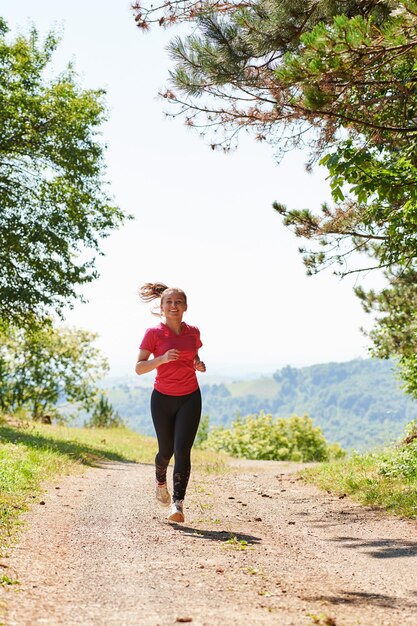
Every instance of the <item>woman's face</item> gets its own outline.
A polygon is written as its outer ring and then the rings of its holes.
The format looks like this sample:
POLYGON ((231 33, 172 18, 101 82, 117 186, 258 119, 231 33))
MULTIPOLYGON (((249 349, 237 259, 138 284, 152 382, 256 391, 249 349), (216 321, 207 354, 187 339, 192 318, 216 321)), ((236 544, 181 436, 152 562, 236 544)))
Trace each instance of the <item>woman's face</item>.
POLYGON ((164 295, 161 304, 161 314, 167 319, 173 320, 177 320, 181 321, 184 313, 187 309, 186 301, 184 295, 175 291, 171 291, 164 295))

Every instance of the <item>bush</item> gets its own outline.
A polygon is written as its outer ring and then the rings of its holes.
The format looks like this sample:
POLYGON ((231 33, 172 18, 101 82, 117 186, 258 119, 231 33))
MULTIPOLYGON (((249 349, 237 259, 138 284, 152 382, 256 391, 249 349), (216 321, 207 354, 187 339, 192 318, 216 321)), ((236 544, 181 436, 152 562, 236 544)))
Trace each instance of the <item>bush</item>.
POLYGON ((387 456, 383 461, 378 470, 379 474, 391 477, 401 477, 413 481, 417 479, 417 421, 414 420, 407 425, 406 430, 406 436, 400 444, 389 450, 387 456))
POLYGON ((294 416, 290 418, 273 418, 271 414, 260 412, 243 418, 239 417, 232 424, 230 429, 219 427, 212 430, 203 445, 204 448, 212 449, 218 451, 222 450, 231 455, 242 458, 264 460, 286 460, 306 462, 311 461, 324 461, 336 456, 342 456, 344 453, 338 444, 328 445, 319 427, 315 427, 312 420, 306 415, 302 417, 294 416))

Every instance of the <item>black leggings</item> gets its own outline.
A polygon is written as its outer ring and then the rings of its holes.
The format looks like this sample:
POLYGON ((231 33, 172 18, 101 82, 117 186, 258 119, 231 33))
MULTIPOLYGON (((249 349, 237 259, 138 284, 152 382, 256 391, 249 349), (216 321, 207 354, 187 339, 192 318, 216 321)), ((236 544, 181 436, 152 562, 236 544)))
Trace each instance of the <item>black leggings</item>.
POLYGON ((166 482, 166 474, 170 459, 174 455, 173 488, 173 500, 184 500, 191 469, 190 453, 198 429, 202 408, 200 388, 190 394, 179 396, 172 396, 163 394, 154 389, 151 396, 151 412, 158 443, 158 452, 155 458, 156 480, 160 483, 166 482))

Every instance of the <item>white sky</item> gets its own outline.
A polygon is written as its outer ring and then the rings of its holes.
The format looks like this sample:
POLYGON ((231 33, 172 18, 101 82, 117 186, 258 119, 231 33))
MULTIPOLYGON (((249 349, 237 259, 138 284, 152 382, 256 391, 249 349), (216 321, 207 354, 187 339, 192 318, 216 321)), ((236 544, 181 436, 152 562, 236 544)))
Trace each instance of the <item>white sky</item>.
MULTIPOLYGON (((124 0, 72 0, 68 2, 53 0, 2 0, 1 12, 14 34, 35 24, 43 35, 54 26, 62 31, 64 37, 55 57, 57 69, 73 59, 84 88, 105 87, 111 117, 102 130, 107 144, 108 176, 116 203, 136 217, 102 244, 106 257, 99 259, 100 279, 84 291, 89 301, 68 314, 67 323, 99 332, 99 344, 110 360, 113 375, 132 374, 139 342, 146 328, 159 321, 150 315, 150 307, 137 301, 137 287, 147 281, 159 281, 185 289, 190 304, 185 320, 200 327, 204 347, 200 353, 212 375, 251 372, 270 372, 287 364, 298 366, 327 361, 341 361, 367 355, 367 341, 358 328, 371 323, 352 290, 354 278, 341 281, 330 272, 308 279, 297 247, 303 243, 286 230, 271 205, 275 199, 293 208, 316 208, 330 196, 323 172, 304 173, 304 155, 293 152, 277 167, 270 147, 246 138, 237 152, 227 155, 213 152, 195 132, 185 127, 181 120, 167 120, 163 113, 165 103, 155 96, 165 86, 169 61, 164 45, 175 31, 143 33, 136 28, 128 3, 124 0)), ((372 278, 367 278, 367 287, 372 286, 372 278)))

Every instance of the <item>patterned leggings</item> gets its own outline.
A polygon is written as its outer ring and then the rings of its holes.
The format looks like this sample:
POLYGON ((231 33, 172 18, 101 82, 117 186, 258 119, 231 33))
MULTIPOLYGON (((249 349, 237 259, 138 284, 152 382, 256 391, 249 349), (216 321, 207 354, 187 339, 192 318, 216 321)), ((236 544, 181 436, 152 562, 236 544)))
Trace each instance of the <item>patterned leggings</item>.
POLYGON ((191 462, 190 458, 191 450, 198 429, 201 413, 201 393, 199 389, 190 394, 179 396, 171 396, 163 394, 154 389, 151 396, 151 412, 158 443, 158 452, 155 459, 156 480, 160 483, 166 482, 167 467, 174 454, 173 489, 173 500, 184 500, 191 469, 191 462))

